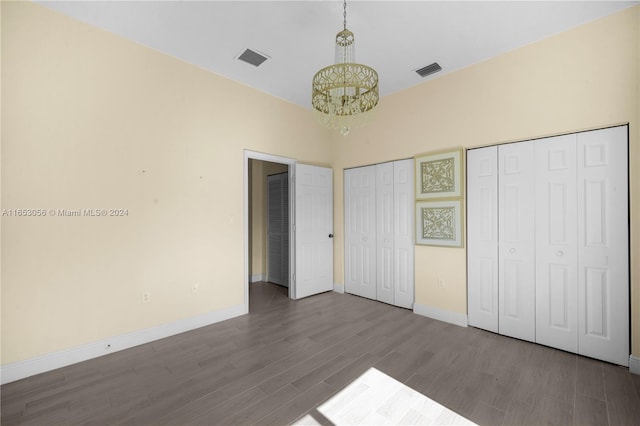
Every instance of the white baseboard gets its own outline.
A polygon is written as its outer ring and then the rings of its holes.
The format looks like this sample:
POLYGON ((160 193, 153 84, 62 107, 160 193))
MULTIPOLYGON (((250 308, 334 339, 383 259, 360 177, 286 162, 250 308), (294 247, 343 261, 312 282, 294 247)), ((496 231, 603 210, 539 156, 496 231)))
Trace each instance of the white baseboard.
POLYGON ((251 283, 259 282, 267 280, 266 279, 266 274, 253 274, 255 275, 251 275, 250 280, 251 283))
POLYGON ((338 283, 334 283, 334 286, 333 291, 339 293, 344 294, 344 288, 343 284, 338 283))
POLYGON ((434 319, 446 322, 463 327, 468 327, 468 320, 467 315, 451 311, 445 310, 431 306, 414 303, 413 313, 434 319))
POLYGON ((629 362, 629 370, 631 373, 640 375, 640 358, 630 355, 629 362))
POLYGON ((84 361, 167 337, 185 332, 248 313, 248 309, 246 303, 228 308, 141 330, 136 331, 76 347, 0 366, 0 383, 4 384, 73 364, 84 361))

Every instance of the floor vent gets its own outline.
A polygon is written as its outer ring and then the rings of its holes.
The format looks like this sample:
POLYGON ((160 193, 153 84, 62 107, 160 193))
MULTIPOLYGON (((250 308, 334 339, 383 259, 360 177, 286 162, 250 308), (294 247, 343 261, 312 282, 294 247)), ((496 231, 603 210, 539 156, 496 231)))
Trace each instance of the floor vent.
POLYGON ((260 66, 260 65, 269 58, 267 56, 250 49, 246 49, 243 53, 238 56, 237 59, 252 65, 256 67, 260 66))
POLYGON ((442 70, 441 66, 437 63, 433 63, 431 64, 426 66, 422 68, 416 70, 415 72, 423 78, 429 75, 433 74, 442 70))

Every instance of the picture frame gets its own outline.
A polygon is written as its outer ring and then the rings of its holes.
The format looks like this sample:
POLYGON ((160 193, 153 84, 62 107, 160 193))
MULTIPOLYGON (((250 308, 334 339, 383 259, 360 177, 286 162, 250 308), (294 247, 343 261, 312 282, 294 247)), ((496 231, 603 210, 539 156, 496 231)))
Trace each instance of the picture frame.
POLYGON ((463 247, 463 240, 462 199, 455 200, 423 201, 416 202, 416 244, 425 245, 447 247, 463 247))
POLYGON ((432 199, 437 198, 459 198, 463 196, 463 191, 462 187, 463 183, 462 156, 462 148, 456 148, 458 149, 441 152, 425 154, 415 157, 415 182, 416 200, 432 199))

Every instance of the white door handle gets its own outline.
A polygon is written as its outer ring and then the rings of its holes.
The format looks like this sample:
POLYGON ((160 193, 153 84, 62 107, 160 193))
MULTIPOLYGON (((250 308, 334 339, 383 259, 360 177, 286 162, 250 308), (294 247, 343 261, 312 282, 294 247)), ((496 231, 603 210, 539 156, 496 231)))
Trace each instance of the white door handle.
POLYGON ((511 248, 510 250, 509 248, 509 253, 512 254, 513 254, 517 251, 516 250, 515 248, 511 248))
POLYGON ((561 256, 564 254, 562 250, 558 250, 556 253, 556 256, 560 257, 561 256))

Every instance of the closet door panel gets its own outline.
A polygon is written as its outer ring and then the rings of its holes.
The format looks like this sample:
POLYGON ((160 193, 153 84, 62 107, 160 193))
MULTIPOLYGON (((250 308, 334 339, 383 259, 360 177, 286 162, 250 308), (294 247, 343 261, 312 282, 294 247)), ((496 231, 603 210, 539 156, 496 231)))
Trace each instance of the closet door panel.
POLYGON ((531 341, 535 341, 535 279, 534 250, 534 182, 534 142, 522 142, 498 146, 499 172, 498 184, 499 190, 499 283, 499 333, 531 341))
POLYGON ((376 222, 375 211, 376 207, 375 180, 375 166, 368 166, 344 171, 345 186, 344 195, 345 217, 345 252, 346 256, 345 269, 345 291, 359 296, 376 299, 376 222))
POLYGON ((289 188, 288 184, 290 175, 286 172, 279 174, 267 176, 267 277, 267 281, 289 287, 289 199, 288 194, 289 188))
POLYGON ((414 224, 414 161, 411 159, 394 162, 394 305, 413 310, 414 296, 414 234, 413 230, 414 224))
POLYGON ((577 352, 578 348, 577 327, 578 318, 577 309, 577 224, 575 219, 577 214, 576 135, 572 134, 535 141, 536 186, 535 190, 536 214, 536 342, 568 351, 577 352))
POLYGON ((394 304, 394 165, 392 162, 375 165, 376 177, 376 264, 377 300, 390 304, 394 304))
POLYGON ((468 321, 470 325, 498 333, 498 201, 497 146, 484 148, 469 150, 467 154, 467 193, 468 271, 468 321))
POLYGON ((629 361, 629 265, 628 190, 627 127, 623 126, 578 134, 577 145, 578 157, 578 309, 579 319, 578 346, 580 354, 627 366, 629 361))

